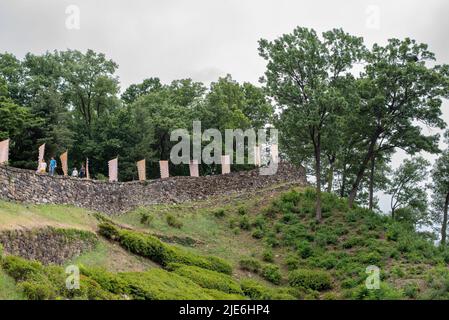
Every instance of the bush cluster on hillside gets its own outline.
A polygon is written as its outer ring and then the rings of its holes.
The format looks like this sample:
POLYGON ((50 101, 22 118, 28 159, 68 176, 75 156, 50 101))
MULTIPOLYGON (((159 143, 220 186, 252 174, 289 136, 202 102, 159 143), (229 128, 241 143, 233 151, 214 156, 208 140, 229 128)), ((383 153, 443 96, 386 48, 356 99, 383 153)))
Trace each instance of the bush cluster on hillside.
POLYGON ((227 262, 220 258, 212 256, 204 256, 192 253, 181 248, 166 244, 155 237, 150 235, 128 230, 121 229, 109 223, 100 223, 99 228, 100 234, 112 240, 116 240, 125 248, 129 251, 147 258, 166 267, 170 263, 180 263, 193 266, 197 266, 206 269, 212 270, 223 273, 231 274, 232 270, 232 266, 227 262))

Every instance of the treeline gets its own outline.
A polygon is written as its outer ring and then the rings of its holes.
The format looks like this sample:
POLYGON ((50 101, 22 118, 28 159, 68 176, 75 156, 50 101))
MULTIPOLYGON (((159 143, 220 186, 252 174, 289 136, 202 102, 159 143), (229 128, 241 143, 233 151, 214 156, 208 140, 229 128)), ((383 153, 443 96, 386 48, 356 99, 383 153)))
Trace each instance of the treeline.
MULTIPOLYGON (((27 54, 22 61, 8 53, 0 54, 0 140, 9 137, 11 142, 10 166, 37 169, 37 145, 46 142, 46 156, 57 156, 69 149, 69 168, 78 167, 89 157, 89 170, 94 177, 100 178, 107 173, 107 161, 119 155, 119 173, 121 182, 137 179, 136 161, 147 158, 148 177, 159 177, 158 160, 168 160, 172 145, 177 142, 170 142, 170 131, 180 128, 191 129, 193 120, 201 120, 203 128, 231 129, 262 128, 272 120, 273 109, 262 89, 249 83, 238 84, 229 75, 214 82, 208 88, 202 83, 186 79, 175 80, 169 84, 164 84, 157 78, 149 78, 138 84, 132 84, 120 94, 119 82, 116 73, 118 65, 100 53, 89 50, 85 53, 69 50, 41 55, 27 54)), ((175 175, 188 174, 188 166, 173 166, 169 171, 175 175)), ((214 166, 201 165, 201 174, 208 174, 217 170, 214 166)))
MULTIPOLYGON (((396 218, 405 220, 414 226, 431 220, 440 222, 441 234, 445 236, 449 195, 448 151, 439 150, 440 136, 433 129, 424 132, 423 128, 444 129, 446 125, 442 118, 442 99, 449 97, 449 65, 438 65, 428 46, 410 39, 390 39, 383 45, 375 44, 370 48, 365 46, 363 39, 336 29, 319 34, 311 29, 299 27, 273 41, 259 40, 259 54, 267 64, 261 87, 248 83, 239 84, 229 76, 219 79, 208 86, 185 78, 165 85, 157 78, 149 78, 138 84, 131 85, 119 95, 119 82, 115 74, 118 65, 103 55, 90 50, 85 53, 70 50, 39 55, 27 54, 22 61, 7 53, 0 55, 0 122, 0 138, 10 137, 13 142, 11 158, 12 165, 34 169, 38 144, 46 142, 49 150, 56 155, 68 149, 72 163, 79 163, 89 157, 93 175, 105 174, 108 160, 119 155, 120 180, 137 179, 135 161, 145 158, 150 162, 168 158, 171 149, 170 132, 178 128, 191 129, 193 120, 201 120, 203 128, 232 129, 263 128, 273 124, 280 132, 280 149, 282 157, 292 162, 304 165, 315 178, 317 195, 316 218, 321 221, 321 193, 323 189, 347 198, 351 207, 356 202, 373 209, 377 207, 376 191, 382 190, 392 195, 391 212, 396 218), (413 156, 394 172, 391 168, 391 157, 398 148, 413 156), (429 163, 417 155, 423 151, 441 155, 432 170, 429 163), (432 207, 427 204, 427 191, 433 189, 432 207), (431 185, 423 185, 430 172, 433 178, 431 185)), ((216 167, 201 165, 201 174, 214 173, 216 167)), ((187 174, 187 168, 177 166, 170 169, 175 174, 187 174)), ((148 177, 158 177, 157 168, 149 165, 148 177)))

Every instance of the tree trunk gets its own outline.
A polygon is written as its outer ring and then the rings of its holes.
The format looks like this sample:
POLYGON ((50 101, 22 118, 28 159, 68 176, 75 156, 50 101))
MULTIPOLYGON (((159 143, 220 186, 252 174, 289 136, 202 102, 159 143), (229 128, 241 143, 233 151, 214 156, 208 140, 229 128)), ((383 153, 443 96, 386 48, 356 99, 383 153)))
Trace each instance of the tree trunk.
POLYGON ((346 165, 344 165, 343 168, 342 176, 341 181, 342 179, 340 190, 340 197, 344 197, 345 193, 346 185, 346 165))
POLYGON ((332 192, 333 181, 334 171, 334 166, 335 158, 334 156, 329 158, 329 167, 327 181, 327 192, 330 193, 332 192))
POLYGON ((373 155, 374 151, 375 143, 376 145, 377 138, 371 141, 368 151, 358 171, 355 182, 354 182, 351 190, 349 196, 349 207, 352 208, 356 197, 358 188, 363 177, 368 164, 368 163, 373 155))
POLYGON ((448 215, 449 197, 449 192, 446 196, 443 214, 443 219, 441 231, 441 240, 440 245, 444 247, 446 245, 447 229, 448 215))
POLYGON ((373 154, 371 158, 371 169, 369 183, 369 209, 372 210, 373 208, 373 200, 374 186, 374 182, 375 164, 375 155, 373 154))
POLYGON ((315 158, 316 181, 316 206, 315 210, 316 214, 316 219, 317 221, 321 221, 322 217, 321 204, 321 157, 320 142, 320 138, 318 134, 318 140, 314 146, 315 158))

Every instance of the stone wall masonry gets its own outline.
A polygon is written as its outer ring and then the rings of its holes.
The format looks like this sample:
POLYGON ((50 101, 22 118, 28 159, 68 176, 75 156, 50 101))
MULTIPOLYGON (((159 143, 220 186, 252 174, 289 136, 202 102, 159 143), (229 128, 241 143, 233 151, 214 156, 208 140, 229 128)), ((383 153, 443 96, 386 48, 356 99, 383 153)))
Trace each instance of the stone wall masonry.
POLYGON ((276 174, 267 176, 259 175, 259 169, 222 175, 216 175, 197 177, 187 177, 183 176, 144 181, 122 182, 112 182, 89 180, 60 176, 51 177, 45 174, 37 174, 33 171, 4 166, 0 164, 0 198, 21 202, 37 204, 68 204, 113 215, 128 211, 138 206, 167 203, 179 203, 194 200, 199 200, 218 195, 247 192, 267 187, 270 185, 290 182, 302 185, 307 184, 304 168, 294 166, 288 163, 280 163, 276 174))

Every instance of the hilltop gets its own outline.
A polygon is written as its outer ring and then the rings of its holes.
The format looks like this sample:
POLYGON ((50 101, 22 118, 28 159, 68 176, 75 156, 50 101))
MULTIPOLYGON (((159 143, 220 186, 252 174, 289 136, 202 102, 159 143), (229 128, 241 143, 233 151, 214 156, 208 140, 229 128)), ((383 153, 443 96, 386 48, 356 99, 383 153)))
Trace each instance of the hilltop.
POLYGON ((25 205, 0 201, 0 234, 14 230, 39 230, 51 228, 51 234, 64 234, 77 243, 85 241, 93 242, 61 265, 77 264, 81 266, 81 289, 70 292, 62 287, 66 276, 62 267, 41 264, 9 255, 3 256, 0 274, 0 297, 36 299, 61 297, 87 299, 342 299, 449 299, 449 254, 435 247, 428 235, 415 232, 411 227, 363 208, 348 209, 347 201, 330 194, 323 194, 323 222, 317 223, 314 218, 315 192, 308 188, 293 188, 288 184, 280 184, 251 193, 221 196, 178 204, 164 204, 140 207, 122 215, 111 217, 78 208, 52 205, 25 205), (365 285, 367 266, 377 266, 380 270, 380 290, 368 290, 365 285))

